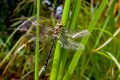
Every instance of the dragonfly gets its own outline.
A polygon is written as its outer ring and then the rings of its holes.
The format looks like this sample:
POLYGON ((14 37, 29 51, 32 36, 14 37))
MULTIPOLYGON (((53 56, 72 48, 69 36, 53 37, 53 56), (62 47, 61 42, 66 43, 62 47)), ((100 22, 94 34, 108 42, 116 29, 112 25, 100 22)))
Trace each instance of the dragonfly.
MULTIPOLYGON (((66 27, 62 25, 61 21, 58 21, 58 22, 55 26, 54 28, 48 27, 44 27, 40 24, 39 23, 40 27, 41 31, 40 30, 40 35, 42 35, 41 37, 44 41, 44 37, 46 34, 49 35, 49 32, 52 32, 52 38, 50 47, 47 54, 46 60, 44 64, 39 73, 39 75, 44 72, 45 72, 50 58, 50 56, 53 50, 56 40, 59 40, 60 43, 62 48, 73 50, 75 50, 80 49, 78 48, 84 49, 84 45, 78 42, 77 42, 74 40, 72 39, 81 38, 90 34, 90 32, 88 30, 76 31, 71 32, 70 30, 64 28, 66 27)), ((26 26, 27 24, 36 26, 37 23, 35 18, 31 19, 33 20, 28 19, 30 20, 27 20, 25 24, 21 26, 26 26)), ((49 37, 48 35, 47 37, 49 37)))
MULTIPOLYGON (((77 38, 81 38, 90 34, 91 33, 87 30, 84 30, 76 32, 75 32, 70 33, 70 31, 65 29, 65 27, 61 24, 60 20, 56 25, 53 30, 51 28, 52 32, 52 38, 51 45, 49 49, 47 57, 45 63, 41 69, 39 73, 39 75, 43 72, 47 71, 46 70, 46 68, 48 64, 50 57, 51 54, 55 43, 57 39, 58 41, 59 39, 59 41, 61 45, 61 47, 65 48, 66 49, 77 50, 79 48, 84 49, 84 48, 83 44, 77 42, 71 39, 77 38)), ((32 24, 35 25, 36 25, 36 21, 33 21, 32 24)))

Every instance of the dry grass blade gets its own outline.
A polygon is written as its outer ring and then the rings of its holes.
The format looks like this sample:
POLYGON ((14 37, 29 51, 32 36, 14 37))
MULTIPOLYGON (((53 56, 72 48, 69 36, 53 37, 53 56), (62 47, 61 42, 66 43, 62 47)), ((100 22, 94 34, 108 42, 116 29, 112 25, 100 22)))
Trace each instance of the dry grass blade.
POLYGON ((115 32, 113 35, 113 37, 110 37, 106 42, 96 49, 93 51, 97 51, 101 49, 107 45, 107 44, 111 42, 113 38, 117 36, 120 32, 120 26, 115 32))

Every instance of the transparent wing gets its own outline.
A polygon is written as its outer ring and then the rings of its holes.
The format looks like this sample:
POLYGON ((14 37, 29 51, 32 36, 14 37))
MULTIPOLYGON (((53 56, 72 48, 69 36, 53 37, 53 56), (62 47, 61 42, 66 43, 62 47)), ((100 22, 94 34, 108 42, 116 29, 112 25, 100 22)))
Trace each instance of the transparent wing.
MULTIPOLYGON (((41 24, 39 24, 41 28, 43 28, 48 31, 53 31, 53 28, 49 27, 45 27, 45 25, 41 24)), ((31 21, 32 24, 36 26, 37 24, 37 22, 35 21, 31 21)))
POLYGON ((61 48, 62 47, 66 49, 78 50, 77 49, 79 48, 84 49, 84 46, 80 43, 77 42, 70 39, 65 40, 64 38, 60 37, 59 38, 61 44, 61 48))
POLYGON ((83 30, 83 31, 71 33, 66 32, 66 34, 68 37, 75 38, 79 38, 89 35, 91 33, 87 30, 83 30))

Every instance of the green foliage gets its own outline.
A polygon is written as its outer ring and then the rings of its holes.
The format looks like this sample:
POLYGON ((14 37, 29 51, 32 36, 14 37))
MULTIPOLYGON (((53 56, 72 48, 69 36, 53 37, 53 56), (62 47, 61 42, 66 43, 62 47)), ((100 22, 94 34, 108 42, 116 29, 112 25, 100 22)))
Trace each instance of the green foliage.
MULTIPOLYGON (((63 3, 64 7, 63 13, 61 21, 62 25, 67 29, 80 31, 85 29, 89 31, 90 35, 86 36, 81 39, 77 40, 86 47, 84 48, 86 49, 71 50, 65 49, 60 47, 60 44, 58 39, 56 43, 56 47, 54 46, 51 57, 48 64, 46 72, 41 75, 40 74, 40 79, 42 79, 50 78, 50 80, 119 80, 120 78, 120 66, 119 62, 120 52, 120 34, 119 36, 120 31, 120 27, 119 21, 120 11, 119 9, 117 15, 113 15, 115 8, 116 3, 117 5, 117 0, 113 0, 113 2, 108 2, 108 0, 102 0, 102 3, 98 0, 95 2, 89 2, 86 0, 64 0, 65 2, 63 3), (43 77, 44 74, 44 78, 43 77)), ((0 79, 25 79, 29 80, 32 79, 38 80, 39 78, 38 74, 40 69, 44 64, 50 45, 51 41, 52 32, 45 31, 41 28, 44 27, 47 29, 51 29, 47 27, 53 26, 51 28, 55 27, 55 25, 57 21, 51 12, 55 11, 51 11, 44 5, 38 0, 37 3, 32 0, 23 0, 16 4, 18 4, 13 11, 9 14, 8 3, 5 1, 0 1, 1 5, 6 4, 4 8, 2 8, 2 12, 5 8, 5 11, 0 13, 0 14, 4 15, 0 20, 0 71, 1 71, 0 75, 0 79), (20 32, 20 30, 26 26, 29 28, 28 29, 20 32), (12 24, 6 24, 8 23, 4 20, 7 19, 12 24), (37 30, 35 30, 35 21, 37 22, 37 30), (40 31, 44 31, 41 34, 39 31, 39 25, 40 27, 40 31), (11 30, 7 32, 9 28, 14 30, 11 30), (44 34, 45 33, 50 34, 49 36, 44 34), (23 15, 28 17, 20 17, 23 16, 23 15), (5 37, 4 35, 4 31, 6 35, 5 37), (5 26, 10 26, 12 27, 7 27, 5 26), (31 24, 32 21, 34 24, 31 24), (37 15, 36 17, 35 19, 35 15, 37 15), (9 17, 7 16, 10 15, 9 17), (35 75, 34 73, 35 70, 35 75), (36 38, 36 42, 35 41, 36 38), (35 46, 36 43, 36 47, 35 46)), ((55 3, 56 5, 59 0, 54 0, 54 5, 55 3)), ((55 5, 53 6, 55 9, 55 5)))

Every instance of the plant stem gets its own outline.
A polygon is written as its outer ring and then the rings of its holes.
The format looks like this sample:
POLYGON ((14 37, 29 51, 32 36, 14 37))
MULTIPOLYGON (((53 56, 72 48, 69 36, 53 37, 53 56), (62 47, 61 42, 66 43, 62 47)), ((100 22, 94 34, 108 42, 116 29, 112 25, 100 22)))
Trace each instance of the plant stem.
POLYGON ((40 14, 40 0, 37 0, 37 12, 36 17, 37 21, 36 32, 36 44, 35 57, 35 80, 39 80, 39 39, 40 39, 39 35, 40 29, 39 31, 39 26, 40 18, 39 20, 40 14))

